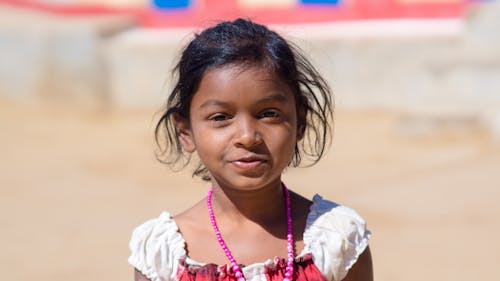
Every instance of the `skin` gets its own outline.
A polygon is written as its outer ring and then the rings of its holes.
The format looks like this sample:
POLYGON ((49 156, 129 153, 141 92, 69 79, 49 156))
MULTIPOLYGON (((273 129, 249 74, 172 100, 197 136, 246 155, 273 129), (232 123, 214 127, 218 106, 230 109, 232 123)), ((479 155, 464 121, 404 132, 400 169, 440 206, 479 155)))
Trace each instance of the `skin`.
MULTIPOLYGON (((242 67, 231 65, 206 71, 191 102, 189 121, 176 116, 175 120, 180 142, 184 150, 191 153, 196 152, 212 177, 211 183, 214 190, 212 203, 216 219, 225 241, 238 263, 251 264, 264 261, 275 256, 287 257, 286 226, 286 214, 284 196, 281 186, 281 175, 292 159, 296 142, 301 138, 303 126, 297 120, 298 115, 294 97, 289 87, 273 74, 259 67, 242 67)), ((174 218, 187 244, 187 253, 191 259, 204 263, 227 264, 228 260, 217 241, 207 215, 206 203, 204 198, 194 206, 174 218)), ((311 201, 291 191, 292 214, 295 254, 300 253, 304 247, 302 236, 304 231, 311 201)), ((368 248, 344 280, 353 281, 372 281, 371 258, 368 248)), ((135 271, 135 280, 148 280, 140 272, 135 271)))

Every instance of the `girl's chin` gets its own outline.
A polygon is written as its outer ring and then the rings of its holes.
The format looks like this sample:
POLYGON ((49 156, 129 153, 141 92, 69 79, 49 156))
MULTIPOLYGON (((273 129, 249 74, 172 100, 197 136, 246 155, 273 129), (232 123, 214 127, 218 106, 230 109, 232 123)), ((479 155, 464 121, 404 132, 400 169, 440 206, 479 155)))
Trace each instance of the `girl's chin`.
POLYGON ((226 188, 243 191, 253 191, 273 186, 277 186, 277 187, 281 186, 281 180, 280 178, 272 180, 255 177, 240 177, 237 179, 233 179, 229 181, 223 180, 216 180, 212 179, 212 185, 215 187, 220 187, 224 189, 226 188))

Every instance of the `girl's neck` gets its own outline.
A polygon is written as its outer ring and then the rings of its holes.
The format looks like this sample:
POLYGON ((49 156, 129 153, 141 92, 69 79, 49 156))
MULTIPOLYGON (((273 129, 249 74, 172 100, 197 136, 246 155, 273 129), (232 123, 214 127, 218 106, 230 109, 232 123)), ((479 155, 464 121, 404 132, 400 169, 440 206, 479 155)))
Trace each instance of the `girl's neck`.
POLYGON ((244 191, 218 184, 216 181, 212 181, 214 191, 212 198, 212 203, 216 216, 221 217, 223 216, 236 223, 243 223, 249 220, 259 224, 273 224, 277 222, 282 223, 286 215, 285 200, 280 179, 264 187, 254 190, 246 190, 244 191))

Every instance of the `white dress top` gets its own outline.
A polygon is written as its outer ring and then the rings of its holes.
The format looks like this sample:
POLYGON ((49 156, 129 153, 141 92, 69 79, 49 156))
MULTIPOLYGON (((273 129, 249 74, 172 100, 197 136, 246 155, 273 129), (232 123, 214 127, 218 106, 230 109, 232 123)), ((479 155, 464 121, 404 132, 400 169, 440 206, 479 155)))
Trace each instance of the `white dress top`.
MULTIPOLYGON (((342 280, 367 246, 371 233, 367 230, 365 221, 352 209, 323 199, 320 195, 314 195, 308 216, 305 230, 303 236, 304 248, 299 257, 311 253, 314 264, 327 280, 338 281, 342 280)), ((176 281, 179 261, 183 260, 190 265, 205 265, 191 259, 186 254, 185 241, 180 233, 177 225, 168 212, 164 212, 157 218, 149 220, 136 228, 133 232, 129 245, 131 252, 128 262, 152 281, 176 281)), ((270 259, 266 261, 245 266, 242 270, 247 281, 266 281, 265 272, 266 266, 270 266, 275 260, 270 259)))

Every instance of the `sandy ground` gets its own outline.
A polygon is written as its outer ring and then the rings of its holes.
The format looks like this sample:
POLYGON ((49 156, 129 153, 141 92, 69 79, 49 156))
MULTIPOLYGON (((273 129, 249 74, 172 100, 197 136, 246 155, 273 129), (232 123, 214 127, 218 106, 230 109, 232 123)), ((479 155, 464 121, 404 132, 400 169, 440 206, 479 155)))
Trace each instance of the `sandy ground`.
MULTIPOLYGON (((153 152, 152 131, 154 110, 131 111, 82 109, 71 107, 20 105, 0 101, 0 263, 4 280, 132 280, 132 270, 127 261, 129 236, 134 226, 166 209, 176 213, 200 199, 206 193, 206 185, 199 180, 192 180, 188 172, 173 173, 156 161, 153 152)), ((376 280, 394 281, 398 280, 500 280, 498 265, 500 258, 500 218, 500 143, 493 143, 479 130, 454 130, 417 137, 401 133, 399 120, 394 113, 341 111, 337 112, 334 145, 325 159, 313 168, 288 170, 285 177, 291 188, 307 196, 319 193, 328 198, 355 208, 368 222, 373 233, 372 246, 376 280)))

